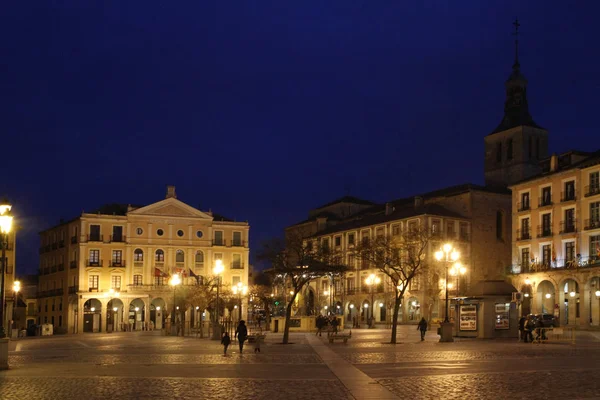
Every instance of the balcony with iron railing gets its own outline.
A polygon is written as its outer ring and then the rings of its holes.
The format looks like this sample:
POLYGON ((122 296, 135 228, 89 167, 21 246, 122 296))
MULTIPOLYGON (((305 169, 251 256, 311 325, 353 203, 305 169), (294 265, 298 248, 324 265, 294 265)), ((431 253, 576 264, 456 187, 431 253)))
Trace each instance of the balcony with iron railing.
POLYGON ((576 200, 576 196, 574 192, 561 192, 561 202, 565 202, 574 201, 576 200))
POLYGON ((113 260, 109 261, 109 267, 115 268, 120 267, 126 267, 126 261, 124 260, 113 260))
POLYGON ((584 230, 587 230, 600 229, 600 218, 595 218, 597 219, 586 219, 585 222, 584 226, 584 230))
POLYGON ((58 271, 64 271, 65 269, 64 263, 60 263, 59 265, 58 263, 58 271))
POLYGON ((531 238, 530 229, 528 228, 526 229, 518 229, 516 232, 516 239, 517 241, 530 240, 531 238))
POLYGON ((226 240, 224 239, 213 239, 212 241, 212 245, 215 246, 226 246, 226 240))
POLYGON ((86 262, 86 266, 89 267, 102 267, 103 265, 103 260, 91 260, 87 259, 86 262))
POLYGON ((576 233, 577 231, 576 225, 576 221, 574 218, 573 220, 561 221, 560 226, 560 234, 576 233))
POLYGON ((526 202, 518 202, 517 204, 517 208, 518 212, 526 211, 530 210, 530 202, 528 201, 526 202))
POLYGON ((244 269, 244 263, 242 262, 232 262, 230 266, 232 270, 233 269, 244 269))
POLYGON ((110 238, 109 236, 110 243, 119 243, 126 242, 126 236, 124 235, 110 235, 110 238))
POLYGON ((70 240, 71 244, 76 244, 77 242, 77 236, 72 236, 70 240))
POLYGON ((538 238, 549 237, 553 236, 553 234, 551 226, 547 225, 538 225, 537 230, 537 236, 538 238))
POLYGON ((540 198, 538 203, 538 207, 541 207, 552 206, 553 204, 551 196, 549 199, 540 198))
POLYGON ((246 241, 236 240, 232 240, 231 243, 231 247, 248 247, 246 241))
POLYGON ((103 242, 103 235, 101 234, 88 234, 87 237, 87 242, 103 242))
POLYGON ((134 263, 134 267, 143 267, 144 263, 144 261, 142 260, 134 260, 133 265, 134 263))
POLYGON ((600 194, 600 185, 590 185, 585 187, 585 197, 588 197, 600 194))
POLYGON ((575 257, 568 259, 563 258, 550 261, 534 262, 524 268, 520 263, 512 267, 512 274, 519 274, 551 271, 558 270, 562 270, 586 268, 595 268, 600 267, 600 256, 596 255, 586 257, 575 257))
POLYGON ((79 290, 79 286, 77 285, 73 286, 70 286, 68 289, 68 293, 71 294, 76 294, 79 290))
POLYGON ((70 260, 70 268, 72 269, 77 268, 77 262, 76 260, 72 260, 71 262, 70 260))

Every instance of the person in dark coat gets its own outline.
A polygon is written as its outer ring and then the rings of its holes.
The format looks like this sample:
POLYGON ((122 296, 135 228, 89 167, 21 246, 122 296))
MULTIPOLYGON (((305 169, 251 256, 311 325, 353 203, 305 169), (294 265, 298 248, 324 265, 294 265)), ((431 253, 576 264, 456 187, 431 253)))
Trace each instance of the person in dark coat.
POLYGON ((324 320, 322 316, 320 314, 316 319, 316 324, 317 330, 316 335, 321 336, 321 332, 324 325, 324 320))
POLYGON ((237 337, 239 344, 240 354, 243 353, 243 349, 244 343, 247 340, 248 334, 247 328, 244 320, 240 320, 235 332, 234 339, 237 337))
POLYGON ((224 332, 222 338, 221 343, 224 347, 224 354, 222 355, 226 356, 227 349, 231 341, 229 334, 226 332, 224 332))
POLYGON ((526 341, 525 332, 525 324, 526 320, 525 316, 522 316, 519 320, 519 324, 520 340, 525 341, 526 341))
POLYGON ((422 318, 420 322, 418 324, 417 329, 420 330, 421 337, 421 341, 424 341, 424 338, 427 330, 428 324, 424 317, 422 318))

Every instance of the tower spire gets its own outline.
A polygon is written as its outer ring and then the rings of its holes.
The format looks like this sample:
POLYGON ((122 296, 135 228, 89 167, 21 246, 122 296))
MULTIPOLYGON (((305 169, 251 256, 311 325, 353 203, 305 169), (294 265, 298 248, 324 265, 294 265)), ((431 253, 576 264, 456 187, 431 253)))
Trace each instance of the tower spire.
POLYGON ((515 61, 513 65, 513 69, 518 70, 520 66, 519 62, 518 51, 519 40, 518 39, 520 23, 519 22, 517 17, 513 23, 514 28, 515 26, 515 32, 513 33, 515 36, 515 61))

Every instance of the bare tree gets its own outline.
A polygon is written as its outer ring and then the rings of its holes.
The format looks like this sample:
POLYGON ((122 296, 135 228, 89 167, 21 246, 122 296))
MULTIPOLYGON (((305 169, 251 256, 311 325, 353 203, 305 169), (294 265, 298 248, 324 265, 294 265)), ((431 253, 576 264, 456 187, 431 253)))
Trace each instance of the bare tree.
MULTIPOLYGON (((205 310, 211 310, 211 314, 216 312, 216 304, 215 306, 216 297, 217 277, 199 277, 195 285, 191 286, 185 286, 180 289, 182 293, 181 297, 179 297, 178 305, 184 309, 191 307, 194 311, 196 307, 203 312, 205 310)), ((199 323, 200 335, 203 339, 204 336, 203 325, 199 323)))
POLYGON ((432 239, 431 233, 426 229, 417 228, 408 230, 399 235, 391 236, 379 236, 370 241, 364 241, 356 247, 355 252, 358 257, 390 278, 394 292, 391 343, 396 344, 397 325, 400 305, 405 292, 411 281, 426 268, 428 246, 432 239))
POLYGON ((347 267, 341 263, 341 257, 327 247, 314 243, 300 232, 288 232, 285 241, 280 239, 274 239, 264 244, 262 251, 258 255, 259 259, 270 262, 270 269, 264 272, 269 273, 272 277, 280 279, 284 282, 284 286, 291 289, 291 297, 286 307, 286 315, 283 339, 284 344, 289 343, 289 332, 292 307, 297 296, 311 280, 330 274, 340 274, 346 271, 347 267))
POLYGON ((274 300, 272 278, 270 275, 260 272, 254 278, 254 284, 249 289, 249 295, 251 299, 261 307, 264 309, 266 316, 266 330, 270 330, 270 324, 271 306, 274 300))

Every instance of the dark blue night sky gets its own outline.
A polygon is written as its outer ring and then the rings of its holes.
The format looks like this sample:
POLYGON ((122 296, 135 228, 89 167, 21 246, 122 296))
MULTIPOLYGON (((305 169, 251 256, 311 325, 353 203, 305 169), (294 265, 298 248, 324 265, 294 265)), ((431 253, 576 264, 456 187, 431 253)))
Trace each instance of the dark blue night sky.
POLYGON ((284 227, 305 218, 309 209, 347 194, 380 202, 464 182, 483 183, 483 138, 502 120, 504 84, 512 69, 514 48, 511 24, 517 15, 521 23, 521 69, 529 81, 528 96, 533 120, 550 131, 550 151, 598 150, 597 97, 600 87, 600 56, 598 50, 600 3, 596 2, 522 1, 462 1, 458 2, 354 1, 76 1, 17 1, 4 4, 0 23, 2 168, 0 193, 12 200, 20 227, 16 270, 33 272, 38 268, 38 231, 109 202, 147 204, 164 198, 166 184, 176 184, 179 199, 191 205, 250 222, 253 254, 262 240, 282 234, 284 227))

